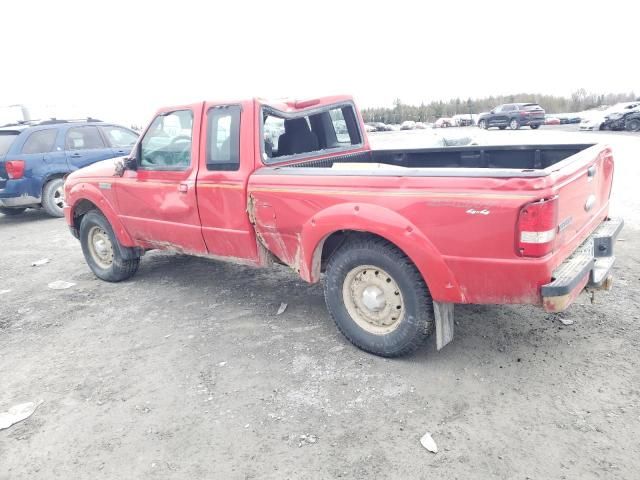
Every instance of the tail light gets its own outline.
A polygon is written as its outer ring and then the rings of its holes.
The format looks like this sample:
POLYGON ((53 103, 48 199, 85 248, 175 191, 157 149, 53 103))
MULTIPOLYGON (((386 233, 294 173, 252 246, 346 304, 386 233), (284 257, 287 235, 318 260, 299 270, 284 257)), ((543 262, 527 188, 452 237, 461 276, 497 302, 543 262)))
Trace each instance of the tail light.
POLYGON ((7 174, 10 179, 19 179, 24 176, 25 164, 24 160, 11 160, 5 162, 5 167, 7 174))
POLYGON ((541 257, 553 251, 556 236, 558 212, 558 197, 556 196, 546 199, 541 199, 527 204, 522 207, 519 213, 517 228, 517 251, 519 255, 529 257, 541 257))

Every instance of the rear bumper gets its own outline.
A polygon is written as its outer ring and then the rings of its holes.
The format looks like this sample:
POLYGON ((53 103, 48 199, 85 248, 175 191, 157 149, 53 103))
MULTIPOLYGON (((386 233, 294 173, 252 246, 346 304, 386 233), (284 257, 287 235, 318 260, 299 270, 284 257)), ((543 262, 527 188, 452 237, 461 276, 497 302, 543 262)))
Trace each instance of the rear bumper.
POLYGON ((37 205, 41 202, 39 198, 27 195, 21 195, 23 196, 11 197, 0 197, 0 207, 21 207, 37 205))
POLYGON ((7 207, 18 207, 36 205, 40 203, 39 193, 34 184, 33 179, 29 178, 23 178, 19 179, 5 179, 3 188, 0 188, 0 206, 7 207))
POLYGON ((623 219, 608 219, 601 224, 566 260, 555 269, 551 282, 542 286, 541 291, 544 307, 547 312, 559 312, 565 310, 577 297, 585 287, 596 289, 610 288, 611 280, 610 271, 615 261, 613 253, 613 247, 616 239, 624 224, 623 219))

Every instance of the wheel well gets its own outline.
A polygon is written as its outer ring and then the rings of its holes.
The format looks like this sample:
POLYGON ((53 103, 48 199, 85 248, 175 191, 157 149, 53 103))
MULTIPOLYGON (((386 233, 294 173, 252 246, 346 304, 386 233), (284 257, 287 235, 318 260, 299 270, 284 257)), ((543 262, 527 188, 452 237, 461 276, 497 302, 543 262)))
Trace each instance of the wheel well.
POLYGON ((74 226, 79 233, 80 226, 83 216, 87 213, 92 210, 99 210, 97 206, 89 200, 84 199, 79 201, 73 211, 73 218, 74 226))
POLYGON ((332 255, 336 252, 338 248, 351 238, 377 238, 385 241, 391 244, 406 255, 404 251, 394 243, 379 235, 365 231, 347 230, 341 230, 332 233, 323 240, 321 244, 317 247, 315 257, 320 253, 318 261, 314 258, 313 266, 314 270, 312 278, 319 279, 321 272, 324 272, 327 264, 332 255))
POLYGON ((44 179, 41 189, 43 193, 46 184, 55 179, 62 178, 66 178, 64 177, 68 174, 64 173, 54 173, 44 179))

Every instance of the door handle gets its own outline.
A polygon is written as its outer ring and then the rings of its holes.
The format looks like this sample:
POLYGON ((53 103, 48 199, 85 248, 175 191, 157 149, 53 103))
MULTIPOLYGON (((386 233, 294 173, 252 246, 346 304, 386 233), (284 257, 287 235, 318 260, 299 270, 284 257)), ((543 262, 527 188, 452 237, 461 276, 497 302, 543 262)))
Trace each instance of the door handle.
POLYGON ((80 158, 82 155, 78 153, 75 153, 71 155, 71 158, 80 158))
POLYGON ((178 191, 181 193, 187 193, 189 188, 188 184, 184 183, 180 183, 178 187, 178 191))

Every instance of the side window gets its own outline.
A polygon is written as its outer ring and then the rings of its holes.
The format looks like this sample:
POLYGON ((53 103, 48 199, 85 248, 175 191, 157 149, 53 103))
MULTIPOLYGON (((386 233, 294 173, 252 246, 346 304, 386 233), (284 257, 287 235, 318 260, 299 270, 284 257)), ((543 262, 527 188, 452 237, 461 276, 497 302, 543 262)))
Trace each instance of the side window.
POLYGON ((105 135, 108 141, 112 147, 133 147, 137 140, 138 136, 133 132, 129 130, 119 127, 113 126, 104 126, 100 127, 102 131, 105 135))
POLYGON ((190 109, 163 113, 155 118, 141 141, 139 165, 143 168, 154 170, 185 170, 191 163, 192 130, 193 124, 193 113, 190 109))
POLYGON ((46 153, 54 151, 57 134, 57 129, 47 129, 45 130, 40 130, 32 133, 28 138, 22 148, 22 153, 27 154, 46 153))
POLYGON ((240 134, 240 120, 241 110, 239 106, 224 106, 210 109, 207 114, 207 143, 206 164, 208 170, 238 170, 240 165, 240 160, 239 156, 240 144, 239 140, 240 134))
POLYGON ((79 150, 105 148, 105 145, 96 126, 87 126, 83 127, 74 127, 69 129, 66 136, 66 150, 79 150))
POLYGON ((494 115, 495 113, 499 113, 503 111, 504 107, 504 106, 501 105, 497 107, 493 110, 494 115))
POLYGON ((276 116, 269 115, 265 117, 263 129, 265 153, 269 157, 273 157, 278 150, 280 136, 284 134, 285 130, 284 123, 284 119, 276 116))
POLYGON ((517 110, 515 105, 504 105, 502 111, 505 112, 509 112, 517 110))
POLYGON ((330 115, 338 143, 345 144, 352 144, 342 110, 337 108, 330 110, 330 115))

